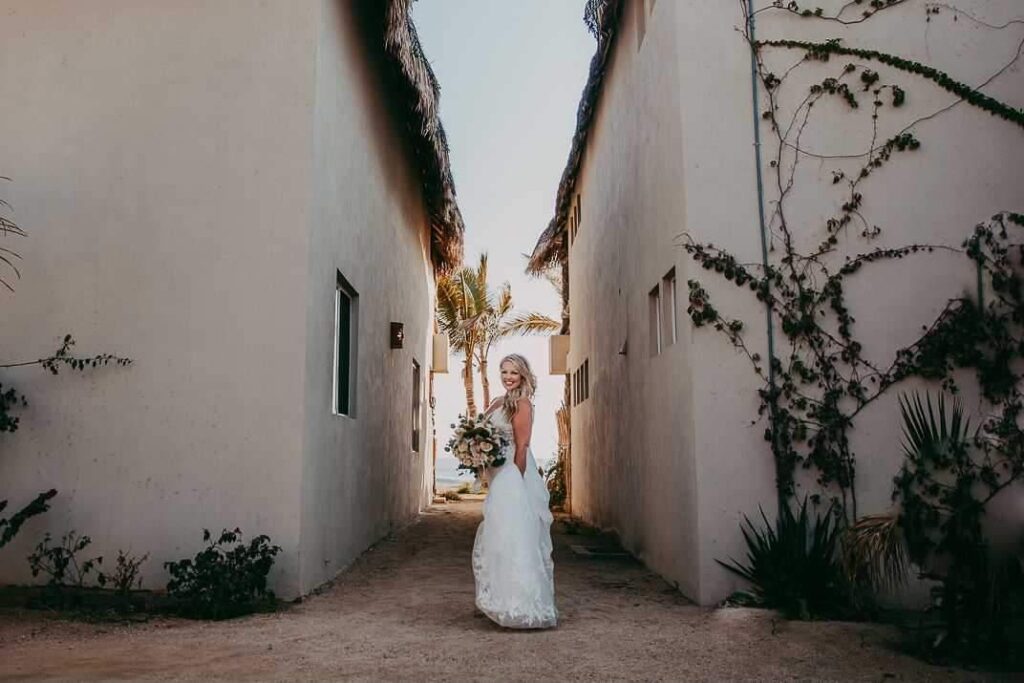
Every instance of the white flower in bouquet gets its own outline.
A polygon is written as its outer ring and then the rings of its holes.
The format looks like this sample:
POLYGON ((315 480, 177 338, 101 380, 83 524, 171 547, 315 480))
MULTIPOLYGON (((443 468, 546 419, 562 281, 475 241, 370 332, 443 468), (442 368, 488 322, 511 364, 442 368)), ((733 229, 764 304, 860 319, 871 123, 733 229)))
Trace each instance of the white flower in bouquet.
POLYGON ((457 424, 453 426, 453 433, 445 448, 447 452, 453 453, 460 463, 460 468, 478 471, 483 468, 501 466, 506 460, 504 453, 511 441, 511 436, 506 430, 497 428, 491 421, 489 415, 479 414, 470 418, 460 415, 457 424))

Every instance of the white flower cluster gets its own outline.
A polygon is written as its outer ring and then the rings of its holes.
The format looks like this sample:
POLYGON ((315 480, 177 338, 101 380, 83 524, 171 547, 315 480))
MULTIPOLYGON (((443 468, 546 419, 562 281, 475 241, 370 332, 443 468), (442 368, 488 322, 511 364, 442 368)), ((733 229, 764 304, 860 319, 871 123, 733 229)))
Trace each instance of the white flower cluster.
POLYGON ((453 454, 460 461, 460 468, 478 470, 489 467, 496 467, 504 464, 506 451, 511 442, 511 436, 507 429, 495 425, 486 414, 479 414, 471 419, 459 414, 458 423, 452 425, 454 431, 444 450, 453 454))

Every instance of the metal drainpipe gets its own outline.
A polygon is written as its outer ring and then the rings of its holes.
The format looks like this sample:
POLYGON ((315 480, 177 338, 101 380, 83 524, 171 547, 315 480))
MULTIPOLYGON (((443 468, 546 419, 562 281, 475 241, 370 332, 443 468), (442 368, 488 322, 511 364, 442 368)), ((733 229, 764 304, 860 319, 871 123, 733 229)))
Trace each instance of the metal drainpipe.
MULTIPOLYGON (((769 263, 768 258, 767 229, 765 215, 764 184, 761 147, 762 148, 760 128, 761 122, 759 95, 756 47, 753 45, 756 39, 754 5, 752 0, 747 0, 748 14, 748 30, 751 43, 751 84, 753 111, 753 122, 759 221, 762 262, 767 277, 769 263)), ((773 323, 773 314, 770 304, 766 302, 765 306, 768 352, 768 379, 770 388, 774 392, 776 385, 776 380, 773 362, 775 354, 773 323)), ((778 502, 781 507, 785 502, 780 489, 778 502)))

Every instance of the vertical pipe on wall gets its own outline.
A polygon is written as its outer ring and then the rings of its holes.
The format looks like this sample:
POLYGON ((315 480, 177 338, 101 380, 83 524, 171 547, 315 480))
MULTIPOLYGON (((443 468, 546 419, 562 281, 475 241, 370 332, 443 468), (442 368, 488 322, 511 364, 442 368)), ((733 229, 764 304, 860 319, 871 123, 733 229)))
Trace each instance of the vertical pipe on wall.
MULTIPOLYGON (((768 258, 767 229, 765 214, 765 199, 762 157, 762 146, 760 128, 761 122, 758 80, 755 15, 753 0, 747 0, 747 18, 751 65, 751 85, 757 196, 762 264, 767 277, 769 263, 768 258)), ((772 309, 769 301, 765 303, 768 353, 768 376, 769 386, 774 400, 776 381, 774 366, 775 353, 772 309)), ((784 504, 782 488, 777 486, 780 506, 784 504)), ((774 413, 774 402, 769 408, 774 413)), ((772 433, 774 439, 774 424, 772 433)), ((777 478, 779 473, 777 468, 777 478)))

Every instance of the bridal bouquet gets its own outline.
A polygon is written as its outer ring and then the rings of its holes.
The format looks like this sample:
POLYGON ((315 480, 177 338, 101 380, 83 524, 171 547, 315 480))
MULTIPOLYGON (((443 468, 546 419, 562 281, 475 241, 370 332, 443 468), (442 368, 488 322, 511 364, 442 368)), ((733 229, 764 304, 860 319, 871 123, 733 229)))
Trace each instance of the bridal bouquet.
POLYGON ((459 415, 458 423, 452 425, 454 431, 444 450, 453 454, 460 462, 459 468, 477 471, 487 467, 496 467, 505 464, 505 453, 512 440, 507 429, 496 426, 487 415, 482 413, 472 418, 459 415))

